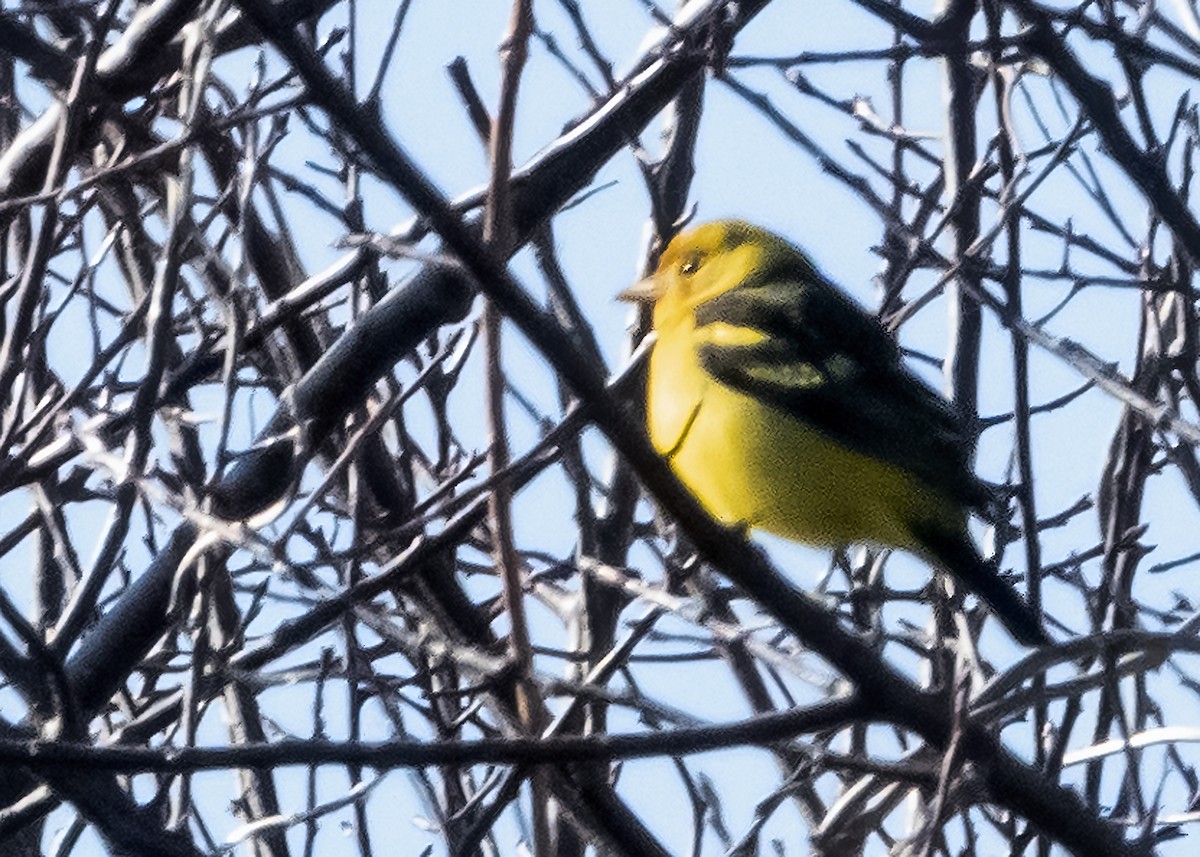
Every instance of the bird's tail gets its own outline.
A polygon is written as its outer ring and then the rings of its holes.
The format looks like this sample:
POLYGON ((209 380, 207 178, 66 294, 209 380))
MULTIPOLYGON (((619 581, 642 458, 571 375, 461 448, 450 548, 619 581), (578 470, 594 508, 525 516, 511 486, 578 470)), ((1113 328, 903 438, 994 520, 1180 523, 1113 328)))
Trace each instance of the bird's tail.
POLYGON ((1052 642, 1028 604, 999 576, 994 568, 981 557, 966 532, 933 527, 915 527, 914 532, 930 559, 957 578, 973 593, 982 599, 1000 619, 1015 639, 1024 645, 1033 646, 1047 645, 1052 642))

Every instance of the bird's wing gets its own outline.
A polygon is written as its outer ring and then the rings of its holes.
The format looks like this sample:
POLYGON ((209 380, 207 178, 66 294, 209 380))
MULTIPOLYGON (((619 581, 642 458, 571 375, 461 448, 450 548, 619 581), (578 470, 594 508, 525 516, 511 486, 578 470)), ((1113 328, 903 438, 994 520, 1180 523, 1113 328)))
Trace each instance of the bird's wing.
POLYGON ((747 345, 706 342, 698 347, 700 365, 719 382, 746 393, 816 428, 836 443, 915 475, 927 486, 968 507, 983 508, 989 499, 987 489, 973 477, 968 466, 968 437, 964 422, 954 406, 924 384, 904 367, 897 348, 879 324, 828 283, 814 281, 820 275, 806 268, 803 277, 778 278, 740 285, 696 307, 697 328, 717 322, 763 332, 762 340, 747 345))

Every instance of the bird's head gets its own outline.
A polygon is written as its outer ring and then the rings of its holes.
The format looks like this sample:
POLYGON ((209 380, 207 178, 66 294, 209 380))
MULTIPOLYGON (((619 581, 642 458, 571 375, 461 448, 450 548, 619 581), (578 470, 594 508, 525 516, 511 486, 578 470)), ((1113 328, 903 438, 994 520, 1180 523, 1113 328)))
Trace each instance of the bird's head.
POLYGON ((660 331, 691 319, 697 306, 733 288, 759 283, 782 264, 807 263, 800 251, 778 236, 759 227, 737 220, 723 220, 703 224, 680 234, 673 239, 661 255, 657 269, 652 275, 621 292, 619 299, 654 305, 654 327, 660 331))

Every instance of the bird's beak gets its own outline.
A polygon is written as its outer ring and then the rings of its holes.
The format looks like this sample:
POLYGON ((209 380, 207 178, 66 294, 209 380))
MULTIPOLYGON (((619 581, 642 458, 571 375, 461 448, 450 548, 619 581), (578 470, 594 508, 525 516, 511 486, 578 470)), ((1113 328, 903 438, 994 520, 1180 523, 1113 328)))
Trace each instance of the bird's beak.
POLYGON ((618 300, 634 303, 645 304, 651 304, 655 302, 663 295, 664 288, 652 275, 637 282, 617 294, 618 300))

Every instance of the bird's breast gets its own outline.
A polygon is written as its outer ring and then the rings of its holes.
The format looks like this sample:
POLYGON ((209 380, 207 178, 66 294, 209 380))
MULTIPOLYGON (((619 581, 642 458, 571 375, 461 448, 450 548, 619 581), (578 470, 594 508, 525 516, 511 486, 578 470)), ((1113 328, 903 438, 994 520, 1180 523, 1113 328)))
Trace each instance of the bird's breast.
POLYGON ((661 335, 651 356, 647 406, 648 431, 657 450, 669 460, 674 471, 712 515, 728 525, 762 529, 795 540, 827 547, 865 541, 912 548, 908 512, 931 502, 920 487, 895 468, 841 446, 810 425, 713 379, 699 364, 692 337, 679 341, 661 335))

